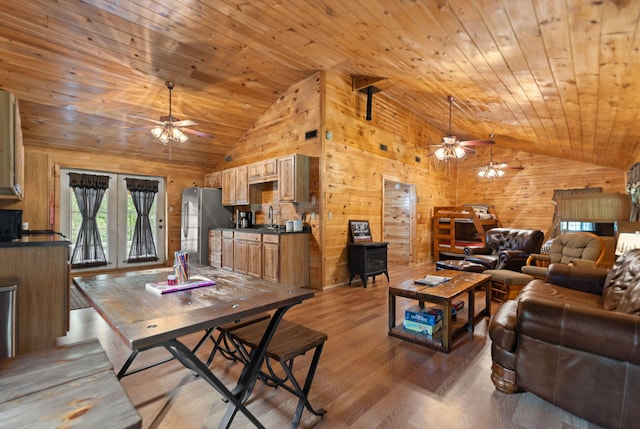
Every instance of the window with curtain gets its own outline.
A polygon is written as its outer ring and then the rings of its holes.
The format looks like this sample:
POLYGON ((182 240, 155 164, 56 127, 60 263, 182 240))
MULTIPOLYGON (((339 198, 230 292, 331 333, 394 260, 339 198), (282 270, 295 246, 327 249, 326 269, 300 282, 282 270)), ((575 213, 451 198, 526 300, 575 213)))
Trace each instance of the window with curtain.
POLYGON ((137 214, 135 224, 131 245, 127 262, 145 262, 158 260, 153 232, 149 216, 158 190, 158 181, 132 178, 125 178, 127 189, 130 193, 137 214))
POLYGON ((97 220, 97 215, 100 209, 105 192, 108 188, 109 184, 109 176, 73 173, 69 173, 69 182, 77 203, 80 212, 82 216, 82 221, 72 254, 71 263, 73 268, 84 267, 95 267, 107 265, 106 255, 103 247, 97 220))

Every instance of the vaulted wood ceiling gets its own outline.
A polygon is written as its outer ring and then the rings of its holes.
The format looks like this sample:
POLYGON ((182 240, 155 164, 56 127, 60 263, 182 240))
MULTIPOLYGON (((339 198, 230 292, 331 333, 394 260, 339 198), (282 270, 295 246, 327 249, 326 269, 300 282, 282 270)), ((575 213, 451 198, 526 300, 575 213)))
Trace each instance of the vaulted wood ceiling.
POLYGON ((453 133, 462 139, 484 139, 493 133, 502 147, 626 169, 640 159, 640 2, 629 0, 316 0, 154 0, 33 0, 3 1, 0 17, 0 85, 20 98, 25 142, 30 145, 121 153, 165 160, 168 150, 152 138, 147 130, 130 129, 149 124, 133 115, 155 119, 168 114, 168 91, 163 82, 174 80, 173 116, 198 122, 194 128, 217 136, 213 139, 192 136, 184 148, 174 148, 174 158, 199 164, 215 165, 286 88, 318 70, 335 69, 355 75, 383 76, 389 79, 383 94, 404 104, 442 131, 448 131, 448 95, 454 95, 453 133))

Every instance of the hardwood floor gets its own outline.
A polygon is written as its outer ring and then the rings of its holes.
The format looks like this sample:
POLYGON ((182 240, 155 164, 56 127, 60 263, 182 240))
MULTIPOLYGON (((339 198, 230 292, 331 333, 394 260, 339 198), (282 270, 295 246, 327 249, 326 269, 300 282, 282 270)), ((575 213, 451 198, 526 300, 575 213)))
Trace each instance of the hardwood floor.
MULTIPOLYGON (((285 318, 327 333, 328 337, 309 396, 313 406, 327 408, 326 416, 319 418, 304 410, 300 428, 533 428, 594 429, 599 427, 574 416, 528 393, 505 395, 495 390, 490 380, 490 340, 487 334, 488 319, 480 320, 473 334, 466 333, 457 339, 451 354, 443 354, 387 335, 387 281, 380 275, 375 283, 369 281, 365 290, 357 280, 349 287, 339 287, 317 293, 316 297, 290 310, 285 318)), ((122 383, 143 419, 143 428, 216 428, 226 408, 218 393, 175 361, 123 378, 122 383)), ((71 331, 60 343, 71 343, 94 337, 98 338, 117 371, 131 352, 92 308, 71 311, 71 331)), ((287 391, 267 387, 258 382, 247 406, 268 429, 289 427, 297 400, 287 391)), ((233 386, 240 368, 217 354, 212 369, 228 386, 233 386)), ((393 267, 390 272, 391 282, 415 278, 425 273, 426 267, 393 267)), ((151 362, 169 355, 161 349, 141 353, 136 363, 151 362)), ((252 427, 247 419, 239 413, 233 423, 232 428, 252 427)), ((311 358, 309 354, 295 360, 295 368, 306 369, 311 358)), ((211 348, 208 344, 200 353, 205 360, 211 348)), ((199 337, 193 336, 184 340, 194 346, 199 337)), ((400 298, 403 309, 415 303, 400 298)))

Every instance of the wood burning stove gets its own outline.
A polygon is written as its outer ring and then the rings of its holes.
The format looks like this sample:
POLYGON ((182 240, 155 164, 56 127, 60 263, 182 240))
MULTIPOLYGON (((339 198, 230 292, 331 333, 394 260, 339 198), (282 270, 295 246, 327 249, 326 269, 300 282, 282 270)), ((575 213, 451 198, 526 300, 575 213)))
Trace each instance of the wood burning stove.
POLYGON ((385 274, 389 282, 389 278, 387 264, 387 242, 373 242, 371 233, 368 221, 349 220, 349 236, 350 242, 348 246, 349 269, 350 273, 349 286, 356 275, 360 276, 364 287, 367 288, 367 278, 372 275, 375 283, 375 276, 381 274, 385 274))
POLYGON ((350 273, 349 286, 356 275, 360 277, 365 288, 367 287, 367 280, 369 276, 373 276, 374 284, 376 275, 384 274, 389 282, 387 262, 387 242, 363 242, 361 243, 349 243, 349 269, 350 273))

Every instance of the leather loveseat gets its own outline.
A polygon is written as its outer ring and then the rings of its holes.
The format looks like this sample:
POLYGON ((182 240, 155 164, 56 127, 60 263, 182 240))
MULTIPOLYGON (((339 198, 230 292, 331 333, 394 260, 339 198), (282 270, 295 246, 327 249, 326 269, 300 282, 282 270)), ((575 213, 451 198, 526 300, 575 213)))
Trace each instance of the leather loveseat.
POLYGON ((493 228, 485 231, 484 243, 484 247, 468 247, 464 249, 465 255, 465 260, 483 265, 487 269, 505 269, 520 272, 521 268, 526 262, 530 254, 535 253, 539 253, 544 239, 544 234, 541 230, 525 229, 499 228, 493 228))
POLYGON ((546 281, 537 278, 525 286, 516 300, 509 300, 501 305, 489 325, 489 334, 492 341, 492 381, 497 389, 508 394, 522 390, 530 392, 584 419, 610 428, 624 428, 639 427, 640 411, 637 401, 640 396, 640 250, 634 250, 620 256, 611 270, 551 263, 546 281))

